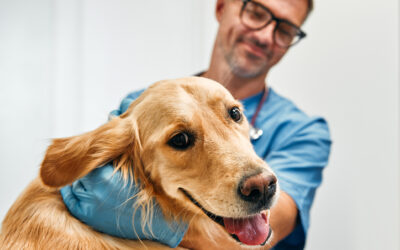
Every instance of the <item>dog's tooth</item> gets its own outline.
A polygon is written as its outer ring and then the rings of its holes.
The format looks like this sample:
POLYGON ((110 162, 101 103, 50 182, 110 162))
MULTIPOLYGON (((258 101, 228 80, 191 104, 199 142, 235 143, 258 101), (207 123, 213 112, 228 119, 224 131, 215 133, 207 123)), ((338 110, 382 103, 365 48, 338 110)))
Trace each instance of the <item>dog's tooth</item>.
POLYGON ((269 222, 270 216, 270 210, 267 210, 266 213, 266 215, 269 222))

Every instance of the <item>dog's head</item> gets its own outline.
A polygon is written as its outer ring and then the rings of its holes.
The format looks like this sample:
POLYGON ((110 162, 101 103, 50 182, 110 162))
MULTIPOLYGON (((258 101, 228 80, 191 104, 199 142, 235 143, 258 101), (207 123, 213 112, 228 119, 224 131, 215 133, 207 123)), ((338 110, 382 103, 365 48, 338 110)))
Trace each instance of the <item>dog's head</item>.
POLYGON ((41 180, 48 186, 59 187, 69 184, 99 166, 111 160, 127 177, 130 172, 140 181, 144 194, 157 199, 164 211, 179 214, 191 215, 200 214, 205 215, 226 228, 229 233, 245 244, 254 245, 261 244, 267 240, 271 232, 268 225, 266 210, 270 208, 277 198, 278 185, 275 175, 263 160, 258 157, 254 151, 248 135, 249 127, 241 106, 222 85, 208 79, 197 77, 192 77, 174 80, 162 81, 151 86, 137 99, 133 102, 127 111, 94 131, 78 136, 62 139, 55 139, 48 149, 40 171, 41 180))

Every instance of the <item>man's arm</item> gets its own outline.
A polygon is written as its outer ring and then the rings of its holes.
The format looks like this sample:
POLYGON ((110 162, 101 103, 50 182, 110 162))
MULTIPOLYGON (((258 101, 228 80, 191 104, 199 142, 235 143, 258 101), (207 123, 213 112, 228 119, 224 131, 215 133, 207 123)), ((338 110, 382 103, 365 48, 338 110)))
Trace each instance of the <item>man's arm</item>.
POLYGON ((288 194, 281 190, 279 199, 277 203, 271 210, 271 214, 270 219, 271 227, 273 231, 273 237, 269 247, 272 247, 291 233, 295 227, 298 213, 297 207, 294 201, 288 194))

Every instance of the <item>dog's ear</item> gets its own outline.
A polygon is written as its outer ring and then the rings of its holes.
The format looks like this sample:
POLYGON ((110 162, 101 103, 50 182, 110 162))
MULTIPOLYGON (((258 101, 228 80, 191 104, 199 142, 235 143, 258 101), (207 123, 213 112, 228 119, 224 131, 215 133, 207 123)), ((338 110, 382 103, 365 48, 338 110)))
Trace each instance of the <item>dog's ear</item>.
POLYGON ((122 155, 131 153, 137 142, 137 134, 136 123, 129 118, 123 119, 117 117, 93 131, 80 135, 68 138, 54 139, 52 143, 48 148, 40 169, 40 176, 43 183, 48 186, 53 187, 61 187, 71 183, 76 180, 88 174, 91 170, 115 159, 122 155))

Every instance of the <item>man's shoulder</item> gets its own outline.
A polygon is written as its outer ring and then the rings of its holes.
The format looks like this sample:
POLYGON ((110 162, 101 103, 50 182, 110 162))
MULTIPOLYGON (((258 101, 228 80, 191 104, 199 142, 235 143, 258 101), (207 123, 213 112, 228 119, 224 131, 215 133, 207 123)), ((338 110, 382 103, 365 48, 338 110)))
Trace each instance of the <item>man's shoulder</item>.
POLYGON ((145 90, 146 89, 142 89, 131 92, 127 95, 121 102, 118 109, 111 111, 108 118, 110 120, 117 116, 119 116, 125 112, 133 101, 139 97, 145 90))
POLYGON ((322 137, 328 139, 330 138, 329 130, 327 122, 322 116, 310 116, 298 107, 294 102, 279 94, 271 88, 265 108, 264 118, 265 124, 269 124, 269 129, 273 129, 273 134, 280 134, 279 139, 281 142, 293 137, 295 135, 299 135, 299 136, 307 134, 309 136, 322 137))
POLYGON ((147 88, 143 88, 143 89, 136 90, 129 93, 124 99, 128 99, 133 100, 137 99, 146 89, 147 88))
POLYGON ((267 102, 266 107, 270 112, 271 116, 282 122, 288 121, 294 123, 301 123, 306 121, 310 119, 310 116, 308 115, 302 110, 292 101, 276 92, 274 89, 270 88, 269 90, 269 94, 267 102))
POLYGON ((131 103, 139 97, 145 90, 145 88, 143 89, 137 90, 130 93, 123 99, 120 105, 120 109, 122 113, 126 111, 131 103))

